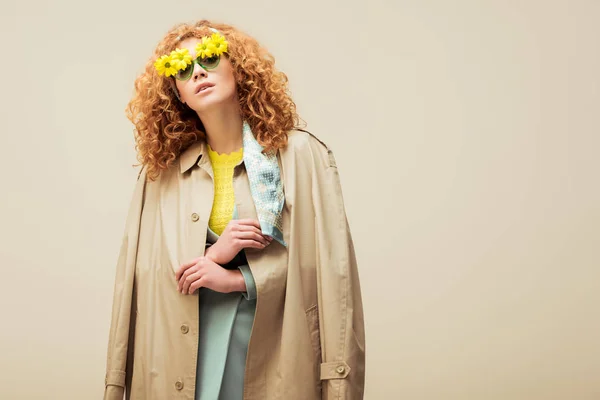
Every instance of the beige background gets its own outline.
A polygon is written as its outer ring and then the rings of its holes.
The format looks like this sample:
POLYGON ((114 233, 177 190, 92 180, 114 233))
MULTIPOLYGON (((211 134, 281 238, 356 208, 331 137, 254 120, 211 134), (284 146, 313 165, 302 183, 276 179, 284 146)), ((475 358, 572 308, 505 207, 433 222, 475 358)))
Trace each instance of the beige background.
POLYGON ((366 399, 507 400, 600 399, 600 160, 600 1, 383 1, 220 1, 105 1, 90 2, 33 0, 1 2, 2 47, 1 148, 2 193, 0 206, 1 296, 0 399, 101 399, 115 263, 136 174, 132 127, 123 114, 133 83, 156 43, 172 24, 206 17, 231 23, 254 35, 275 54, 279 67, 289 74, 292 92, 308 128, 332 146, 339 164, 347 209, 358 253, 366 313, 368 354, 366 399))

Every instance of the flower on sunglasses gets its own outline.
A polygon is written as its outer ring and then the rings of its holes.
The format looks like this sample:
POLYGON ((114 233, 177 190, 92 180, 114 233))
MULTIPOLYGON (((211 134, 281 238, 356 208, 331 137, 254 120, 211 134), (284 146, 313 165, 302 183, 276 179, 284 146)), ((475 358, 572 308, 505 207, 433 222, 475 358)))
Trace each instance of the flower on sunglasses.
POLYGON ((181 49, 178 48, 170 53, 171 61, 172 65, 179 70, 182 70, 192 63, 192 58, 187 48, 181 49))
POLYGON ((174 62, 170 55, 164 55, 155 61, 154 66, 157 71, 158 71, 159 75, 163 75, 167 77, 171 76, 176 74, 179 68, 179 61, 175 60, 174 62))
POLYGON ((214 45, 215 49, 215 55, 219 56, 224 53, 228 51, 228 43, 225 38, 225 37, 217 33, 213 33, 211 37, 211 40, 214 45))
POLYGON ((201 42, 198 43, 196 47, 196 55, 197 57, 206 58, 212 57, 215 53, 216 52, 216 48, 211 38, 207 37, 203 37, 201 42))

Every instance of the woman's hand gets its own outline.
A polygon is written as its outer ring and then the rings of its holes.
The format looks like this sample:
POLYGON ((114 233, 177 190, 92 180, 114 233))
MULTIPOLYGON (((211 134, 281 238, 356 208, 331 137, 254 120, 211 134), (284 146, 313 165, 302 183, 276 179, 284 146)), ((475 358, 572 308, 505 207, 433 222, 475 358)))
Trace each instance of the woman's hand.
POLYGON ((243 219, 239 220, 230 220, 230 221, 217 241, 207 249, 205 256, 218 264, 225 264, 229 262, 244 248, 252 248, 263 249, 272 241, 271 237, 265 236, 261 233, 259 221, 251 219, 243 219))
POLYGON ((246 290, 245 282, 242 274, 239 269, 233 270, 227 270, 205 256, 201 256, 181 265, 176 274, 176 278, 178 282, 177 290, 183 294, 192 294, 201 287, 205 287, 221 293, 228 293, 236 291, 242 292, 246 290))

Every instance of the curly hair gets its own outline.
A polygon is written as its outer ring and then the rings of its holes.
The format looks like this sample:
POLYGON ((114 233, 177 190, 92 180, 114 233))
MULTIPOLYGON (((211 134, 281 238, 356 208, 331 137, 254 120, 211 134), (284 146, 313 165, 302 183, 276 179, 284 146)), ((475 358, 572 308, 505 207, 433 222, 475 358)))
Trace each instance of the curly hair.
POLYGON ((142 74, 135 80, 133 96, 126 108, 127 118, 135 125, 134 134, 138 161, 146 170, 149 179, 154 180, 166 169, 174 163, 178 156, 194 142, 206 139, 205 129, 196 112, 178 100, 174 79, 158 75, 154 67, 154 62, 157 58, 174 50, 181 41, 191 37, 199 38, 212 34, 209 28, 217 29, 229 41, 228 50, 225 54, 232 64, 238 95, 242 119, 248 122, 257 140, 264 148, 264 152, 277 150, 286 146, 289 131, 298 127, 299 119, 295 105, 289 93, 287 76, 276 69, 274 57, 253 38, 232 26, 204 20, 200 20, 194 24, 179 24, 173 27, 158 44, 153 55, 148 61, 142 74))

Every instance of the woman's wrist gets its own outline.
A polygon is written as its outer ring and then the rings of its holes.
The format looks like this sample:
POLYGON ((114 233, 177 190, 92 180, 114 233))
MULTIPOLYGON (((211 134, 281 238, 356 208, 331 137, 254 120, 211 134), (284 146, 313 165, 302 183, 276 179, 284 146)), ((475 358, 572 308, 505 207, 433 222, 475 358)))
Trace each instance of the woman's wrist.
POLYGON ((212 245, 205 250, 205 252, 204 256, 214 262, 218 264, 221 264, 218 259, 218 257, 214 247, 214 245, 212 245))
MULTIPOLYGON (((245 280, 243 275, 239 269, 233 270, 228 270, 230 279, 230 288, 229 292, 244 292, 247 290, 245 280)), ((213 245, 205 250, 204 256, 213 262, 220 265, 221 263, 218 258, 216 250, 213 245)))

